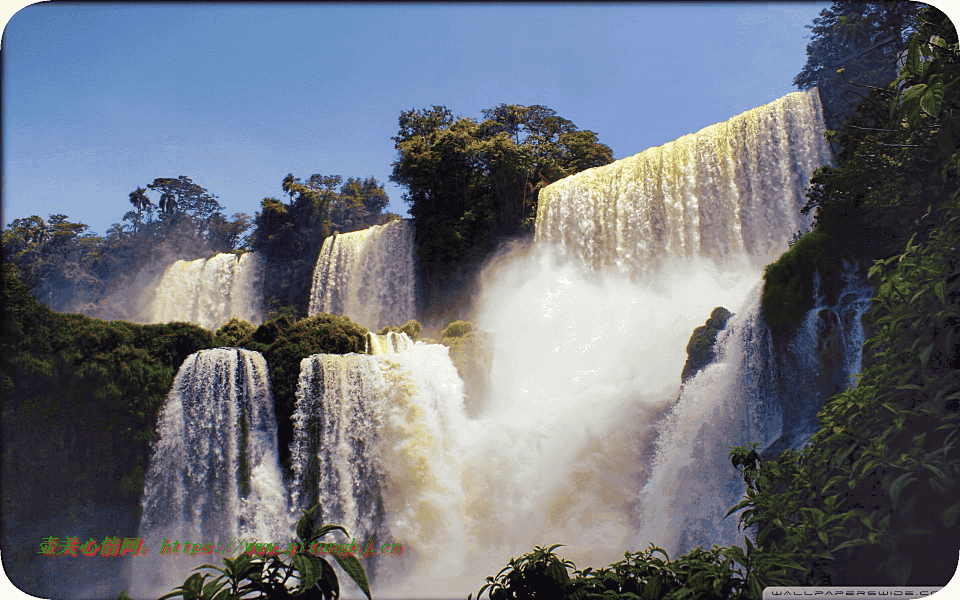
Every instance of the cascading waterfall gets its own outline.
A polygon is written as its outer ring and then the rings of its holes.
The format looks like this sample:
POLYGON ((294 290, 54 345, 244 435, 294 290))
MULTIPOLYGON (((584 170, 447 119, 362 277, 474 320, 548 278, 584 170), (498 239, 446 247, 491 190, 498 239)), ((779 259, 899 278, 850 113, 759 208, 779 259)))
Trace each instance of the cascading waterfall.
POLYGON ((236 557, 235 547, 240 542, 291 540, 293 528, 278 462, 276 422, 265 361, 259 353, 235 348, 216 348, 192 354, 182 363, 158 423, 159 438, 154 446, 143 495, 140 536, 152 546, 148 555, 133 560, 130 580, 136 597, 156 596, 182 583, 190 567, 206 562, 218 562, 233 539, 230 555, 236 557), (186 557, 181 554, 160 555, 163 540, 180 543, 180 552, 186 543, 212 544, 217 554, 186 557))
POLYGON ((413 346, 413 342, 406 333, 389 332, 385 334, 377 334, 370 332, 367 338, 367 353, 374 355, 383 355, 401 352, 410 348, 413 346))
POLYGON ((746 253, 758 267, 769 263, 784 251, 792 234, 808 227, 809 219, 798 212, 805 203, 804 192, 815 169, 832 161, 830 147, 823 137, 824 127, 818 93, 814 90, 792 94, 666 144, 598 168, 589 169, 548 186, 541 192, 536 223, 536 241, 558 244, 567 254, 595 269, 610 267, 634 279, 657 272, 666 257, 706 256, 718 260, 746 253))
POLYGON ((325 239, 315 268, 308 314, 313 315, 323 312, 347 316, 370 329, 379 329, 384 326, 401 325, 415 316, 414 226, 412 220, 401 220, 359 231, 335 235, 325 239))
POLYGON ((157 287, 156 295, 148 310, 148 321, 155 323, 178 321, 191 322, 208 329, 215 330, 236 316, 257 325, 262 322, 262 260, 254 253, 245 253, 237 259, 236 255, 220 253, 210 258, 191 261, 177 260, 166 269, 157 287))
POLYGON ((314 355, 302 361, 294 419, 292 506, 304 509, 320 501, 323 521, 341 523, 354 539, 402 543, 405 549, 402 557, 378 557, 365 563, 381 583, 416 575, 436 583, 437 578, 452 576, 451 567, 463 568, 457 555, 451 562, 449 552, 463 547, 464 512, 459 442, 454 433, 467 430, 463 404, 463 387, 444 345, 417 343, 397 352, 380 355, 314 355))
POLYGON ((815 417, 826 398, 852 383, 851 376, 859 373, 864 333, 861 318, 869 307, 873 290, 847 262, 842 277, 845 284, 835 305, 827 306, 820 291, 819 275, 815 276, 815 306, 806 313, 804 322, 785 351, 777 352, 760 314, 760 286, 756 287, 741 314, 733 316, 717 340, 718 358, 683 386, 678 401, 661 424, 653 472, 642 494, 643 518, 638 540, 643 544, 653 540, 673 555, 701 546, 736 543, 740 534, 735 515, 723 520, 726 511, 743 497, 743 481, 729 463, 729 447, 756 441, 763 455, 774 456, 784 449, 800 449, 819 426, 815 417))
MULTIPOLYGON (((379 556, 366 564, 388 595, 449 597, 475 591, 485 577, 536 545, 564 544, 561 554, 581 566, 603 566, 653 542, 675 554, 697 544, 738 542, 735 517, 719 520, 743 493, 742 482, 729 464, 729 446, 756 440, 768 449, 800 446, 815 424, 816 402, 857 371, 862 333, 859 323, 869 292, 849 268, 837 307, 818 301, 785 356, 777 356, 758 311, 761 265, 784 250, 791 235, 808 224, 798 213, 807 180, 817 167, 830 161, 816 92, 794 94, 659 148, 554 183, 541 192, 534 246, 515 250, 487 266, 471 320, 494 341, 491 385, 472 419, 463 412, 463 384, 445 346, 412 342, 405 334, 369 335, 366 355, 315 355, 303 360, 293 420, 291 507, 299 510, 321 502, 324 521, 343 524, 354 538, 403 543, 403 558, 379 556), (718 358, 678 390, 689 335, 719 305, 735 313, 717 342, 718 358)), ((314 275, 310 312, 345 314, 371 328, 400 324, 413 316, 413 231, 408 221, 325 239, 314 275)), ((163 451, 207 477, 208 465, 224 465, 189 505, 190 493, 174 492, 179 471, 148 477, 147 498, 172 497, 185 524, 204 523, 207 489, 235 490, 236 469, 223 463, 234 451, 211 455, 201 442, 163 451)), ((162 426, 204 401, 204 389, 226 384, 193 385, 196 400, 187 401, 179 374, 162 426)), ((240 400, 195 421, 209 439, 219 439, 218 418, 237 423, 240 400)), ((214 532, 240 532, 246 519, 222 517, 214 532)), ((237 364, 254 360, 238 353, 237 364)))

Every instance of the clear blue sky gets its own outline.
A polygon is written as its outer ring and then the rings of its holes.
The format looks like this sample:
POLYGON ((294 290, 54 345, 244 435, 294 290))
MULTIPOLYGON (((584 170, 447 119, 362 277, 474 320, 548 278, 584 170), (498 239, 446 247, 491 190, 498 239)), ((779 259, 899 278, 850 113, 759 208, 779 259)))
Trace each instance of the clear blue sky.
POLYGON ((131 208, 127 194, 159 177, 186 175, 218 196, 227 216, 241 211, 253 216, 265 196, 282 197, 281 181, 288 172, 305 179, 314 173, 376 179, 386 185, 391 211, 407 216, 401 189, 389 180, 400 111, 445 104, 456 115, 481 118, 481 110, 501 103, 546 105, 581 128, 593 130, 619 160, 793 92, 792 80, 805 64, 806 27, 830 3, 660 4, 549 6, 341 5, 57 4, 30 5, 11 16, 3 35, 3 223, 35 214, 63 213, 102 234, 131 208))

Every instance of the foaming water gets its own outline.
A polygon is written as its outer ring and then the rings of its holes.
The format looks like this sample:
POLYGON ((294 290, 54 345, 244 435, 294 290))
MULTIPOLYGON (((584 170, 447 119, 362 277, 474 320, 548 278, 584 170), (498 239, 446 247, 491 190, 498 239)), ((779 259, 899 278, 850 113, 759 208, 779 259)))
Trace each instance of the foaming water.
POLYGON ((191 261, 177 260, 166 269, 156 289, 156 295, 147 310, 147 321, 153 323, 163 323, 176 321, 189 322, 214 331, 234 317, 244 319, 258 326, 262 321, 262 259, 254 253, 245 253, 238 259, 236 255, 221 253, 210 258, 191 261))
POLYGON ((496 573, 495 566, 538 545, 563 543, 562 555, 581 565, 603 566, 622 557, 623 550, 636 547, 636 532, 645 509, 639 491, 648 477, 656 432, 654 418, 676 399, 689 335, 719 305, 738 311, 761 276, 743 256, 737 269, 723 269, 708 260, 672 260, 648 283, 632 283, 615 272, 585 272, 581 266, 556 259, 556 254, 540 243, 536 249, 518 252, 485 275, 476 323, 494 337, 493 387, 467 443, 465 473, 468 513, 472 518, 474 539, 483 551, 481 572, 496 573))
POLYGON ((380 226, 374 226, 364 230, 331 236, 325 239, 315 267, 309 310, 310 316, 323 312, 347 316, 370 329, 378 329, 385 326, 400 325, 415 317, 414 228, 412 220, 399 220, 380 226))
POLYGON ((444 345, 416 343, 398 352, 379 355, 315 355, 303 360, 294 418, 292 505, 302 509, 320 501, 323 521, 342 524, 356 540, 376 540, 378 548, 385 543, 402 543, 404 554, 364 558, 367 573, 377 578, 378 595, 436 594, 439 589, 448 596, 449 586, 438 583, 457 576, 462 569, 466 519, 462 485, 462 449, 459 435, 468 430, 463 404, 463 385, 444 345))

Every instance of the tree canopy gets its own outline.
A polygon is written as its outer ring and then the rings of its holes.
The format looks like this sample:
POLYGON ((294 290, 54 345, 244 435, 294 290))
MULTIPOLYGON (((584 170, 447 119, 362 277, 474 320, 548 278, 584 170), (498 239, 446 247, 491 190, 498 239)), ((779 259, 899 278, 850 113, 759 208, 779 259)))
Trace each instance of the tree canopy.
POLYGON ((835 0, 832 6, 823 10, 813 24, 805 26, 812 30, 813 36, 807 47, 808 62, 793 81, 800 91, 818 87, 823 105, 828 129, 837 130, 842 120, 852 112, 854 106, 866 95, 864 86, 883 87, 897 76, 897 59, 906 47, 908 38, 915 28, 915 18, 922 5, 908 0, 897 0, 890 2, 865 2, 857 0, 835 0), (842 75, 836 72, 843 68, 842 75))
POLYGON ((408 189, 403 198, 411 205, 410 213, 417 221, 417 236, 421 261, 429 276, 442 276, 464 260, 486 253, 503 237, 531 229, 536 212, 537 194, 543 186, 582 170, 612 162, 612 150, 599 142, 594 131, 579 130, 572 122, 559 116, 551 109, 540 105, 528 106, 502 104, 482 111, 484 121, 455 116, 444 106, 400 112, 398 135, 393 138, 398 155, 390 179, 408 189))

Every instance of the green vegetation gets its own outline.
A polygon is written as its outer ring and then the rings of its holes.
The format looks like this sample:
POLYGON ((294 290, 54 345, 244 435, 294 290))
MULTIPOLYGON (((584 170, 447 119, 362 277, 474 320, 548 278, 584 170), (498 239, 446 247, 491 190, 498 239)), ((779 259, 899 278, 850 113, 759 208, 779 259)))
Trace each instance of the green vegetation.
POLYGON ((384 335, 390 332, 407 334, 410 339, 416 341, 422 329, 422 325, 419 321, 411 319, 402 326, 384 327, 376 333, 380 335, 384 335))
POLYGON ((748 541, 746 552, 736 547, 705 550, 699 547, 676 559, 671 561, 664 550, 651 545, 646 551, 624 553, 624 559, 605 568, 577 570, 572 561, 564 561, 553 552, 560 544, 546 549, 538 547, 533 552, 513 560, 495 577, 487 577, 477 596, 479 600, 486 591, 490 600, 531 600, 537 598, 548 598, 560 600, 680 600, 692 598, 704 600, 760 599, 764 585, 787 585, 789 580, 782 576, 783 567, 773 556, 760 554, 748 541), (766 573, 763 579, 757 573, 766 573))
POLYGON ((112 529, 90 535, 135 536, 139 503, 158 416, 182 361, 193 352, 214 346, 212 333, 192 324, 139 325, 120 321, 108 322, 79 315, 57 313, 38 303, 19 279, 14 266, 8 263, 2 269, 2 334, 0 338, 0 397, 2 401, 2 467, 4 478, 2 502, 4 547, 11 549, 8 568, 25 578, 38 567, 33 550, 34 541, 18 538, 33 531, 26 524, 47 523, 52 514, 81 524, 110 509, 130 517, 114 523, 112 529))
MULTIPOLYGON (((301 596, 308 599, 333 600, 340 597, 340 587, 336 573, 326 559, 309 552, 298 552, 284 561, 278 554, 259 559, 245 553, 235 559, 223 558, 224 569, 208 564, 202 565, 194 570, 212 569, 220 574, 207 583, 208 574, 194 573, 172 592, 161 596, 160 600, 179 597, 185 600, 208 600, 273 599, 301 596), (297 584, 290 588, 286 586, 295 580, 297 584)), ((317 505, 304 513, 296 528, 297 540, 293 542, 300 548, 311 548, 323 537, 336 530, 341 531, 349 538, 347 531, 339 525, 322 525, 314 524, 317 505)), ((365 571, 359 559, 350 553, 334 553, 330 554, 367 597, 372 598, 365 571)), ((127 595, 122 591, 119 600, 127 595)))
POLYGON ((817 87, 821 96, 827 128, 835 131, 852 112, 862 97, 848 82, 872 86, 884 86, 896 77, 896 58, 906 47, 909 36, 914 30, 916 16, 923 4, 902 0, 882 2, 866 2, 851 0, 835 0, 833 5, 823 10, 813 24, 807 26, 813 34, 807 49, 808 60, 802 71, 796 76, 794 83, 801 91, 817 87), (844 73, 836 73, 842 68, 844 73))
POLYGON ((761 304, 761 310, 765 321, 770 328, 776 341, 785 341, 801 324, 805 314, 815 306, 814 276, 819 273, 821 284, 821 293, 828 304, 835 303, 842 286, 843 260, 855 261, 863 260, 843 248, 842 241, 835 236, 831 236, 822 228, 817 228, 798 239, 791 249, 765 268, 764 277, 765 282, 761 304))
POLYGON ((249 322, 235 317, 221 327, 216 333, 216 343, 218 347, 237 347, 241 340, 251 335, 257 328, 249 322))

